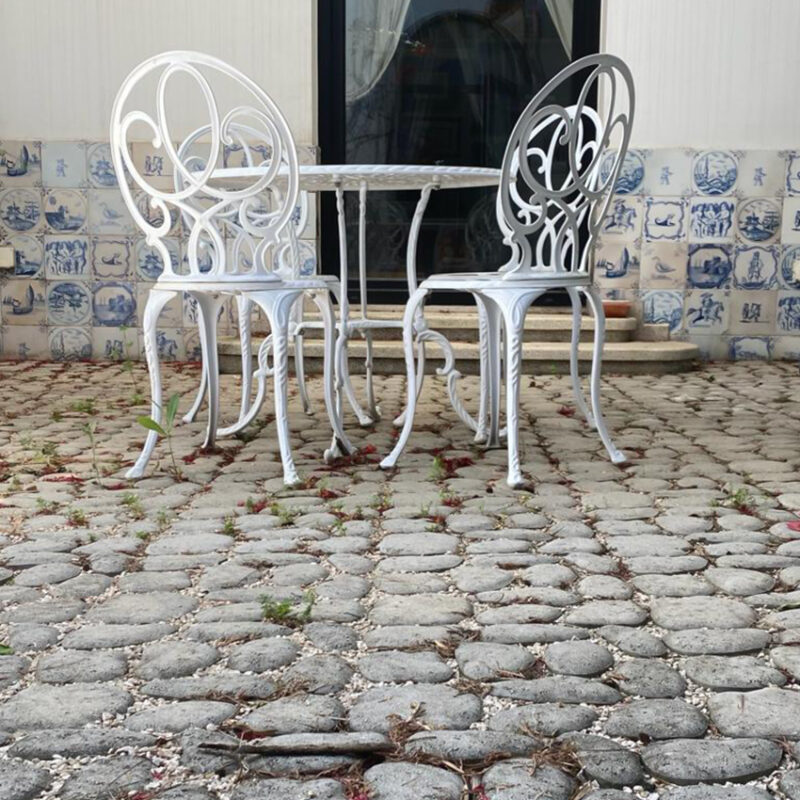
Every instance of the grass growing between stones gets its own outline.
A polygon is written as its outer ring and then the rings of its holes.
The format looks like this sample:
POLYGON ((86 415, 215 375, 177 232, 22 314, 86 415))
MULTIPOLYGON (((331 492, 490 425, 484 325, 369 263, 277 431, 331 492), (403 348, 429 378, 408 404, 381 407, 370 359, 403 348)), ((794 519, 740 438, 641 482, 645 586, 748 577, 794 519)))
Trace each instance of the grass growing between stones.
POLYGON ((296 604, 289 600, 278 601, 273 596, 265 594, 260 599, 263 620, 290 627, 299 628, 310 622, 314 607, 317 601, 317 595, 312 589, 304 593, 302 603, 296 604))

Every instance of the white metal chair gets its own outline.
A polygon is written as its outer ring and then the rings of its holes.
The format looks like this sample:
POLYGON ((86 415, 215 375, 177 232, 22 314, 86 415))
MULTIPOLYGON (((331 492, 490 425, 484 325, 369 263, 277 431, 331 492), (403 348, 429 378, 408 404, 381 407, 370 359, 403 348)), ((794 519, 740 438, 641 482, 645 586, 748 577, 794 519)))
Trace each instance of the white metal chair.
MULTIPOLYGON (((161 421, 162 394, 156 335, 157 318, 166 303, 185 292, 197 302, 204 375, 207 382, 209 416, 204 448, 213 446, 218 430, 219 384, 216 329, 218 312, 224 297, 233 296, 257 304, 267 316, 271 328, 276 422, 285 483, 299 483, 290 448, 287 414, 288 342, 291 309, 300 296, 309 292, 320 309, 325 327, 325 357, 324 382, 326 405, 335 440, 344 453, 353 450, 341 426, 334 394, 333 366, 335 325, 327 283, 317 278, 301 278, 293 273, 287 253, 296 243, 286 231, 297 204, 299 179, 296 148, 288 125, 272 99, 251 80, 232 67, 209 55, 186 51, 173 51, 150 58, 134 69, 121 85, 113 106, 110 131, 112 158, 118 176, 127 170, 135 186, 149 196, 150 207, 162 217, 161 223, 148 221, 137 206, 129 183, 121 178, 120 189, 133 218, 162 259, 165 268, 148 295, 143 321, 145 351, 151 380, 152 419, 161 421), (180 76, 191 81, 202 97, 209 122, 189 137, 191 146, 176 148, 167 113, 167 89, 180 76), (212 174, 221 165, 224 146, 241 146, 250 165, 264 168, 247 187, 231 190, 212 180, 212 174), (135 163, 129 146, 138 133, 146 135, 177 177, 173 189, 160 188, 161 182, 143 174, 135 163), (164 240, 171 226, 170 210, 181 213, 186 231, 187 270, 175 271, 164 240), (136 105, 144 94, 139 85, 155 82, 155 95, 149 111, 136 105), (221 81, 225 92, 238 98, 222 114, 215 90, 221 81), (212 267, 203 273, 200 266, 201 255, 212 267), (238 257, 246 250, 249 260, 238 257)), ((141 478, 158 437, 151 430, 135 465, 127 473, 128 478, 141 478)))
POLYGON ((413 347, 413 323, 428 294, 436 289, 472 292, 478 306, 481 332, 481 402, 476 440, 498 447, 500 440, 501 340, 505 341, 506 426, 508 453, 508 484, 512 487, 525 486, 518 447, 519 401, 524 320, 529 306, 548 289, 563 288, 569 293, 573 315, 570 367, 576 402, 589 424, 595 427, 614 464, 627 460, 610 439, 601 411, 599 385, 606 323, 600 296, 593 284, 592 249, 627 150, 633 117, 634 89, 631 74, 625 63, 615 56, 600 54, 584 57, 563 70, 542 88, 518 119, 506 148, 496 206, 498 223, 512 252, 509 262, 495 272, 441 275, 424 280, 408 301, 405 313, 404 339, 408 400, 404 427, 392 452, 380 463, 383 468, 394 467, 411 434, 417 397, 413 347), (578 368, 582 292, 586 297, 595 319, 594 344, 590 384, 591 412, 583 396, 578 368), (575 104, 565 108, 558 99, 573 87, 579 87, 575 104), (604 106, 599 112, 588 105, 597 90, 604 106))

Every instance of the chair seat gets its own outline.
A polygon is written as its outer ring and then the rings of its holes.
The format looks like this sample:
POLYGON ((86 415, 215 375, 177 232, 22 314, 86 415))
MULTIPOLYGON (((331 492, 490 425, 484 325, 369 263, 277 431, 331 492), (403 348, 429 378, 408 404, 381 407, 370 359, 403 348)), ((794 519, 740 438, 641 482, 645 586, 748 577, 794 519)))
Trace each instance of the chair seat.
POLYGON ((421 282, 420 288, 435 290, 449 290, 478 291, 492 288, 502 289, 555 288, 559 287, 591 285, 591 278, 588 273, 548 272, 544 271, 526 274, 525 276, 504 278, 505 273, 493 272, 480 272, 448 273, 434 275, 421 282))
POLYGON ((301 289, 308 290, 321 289, 328 290, 333 286, 338 285, 338 277, 330 275, 317 275, 284 280, 272 273, 268 275, 253 276, 243 275, 231 275, 221 280, 219 277, 190 276, 162 277, 153 284, 151 288, 173 291, 197 291, 233 294, 256 291, 277 291, 287 289, 301 289))

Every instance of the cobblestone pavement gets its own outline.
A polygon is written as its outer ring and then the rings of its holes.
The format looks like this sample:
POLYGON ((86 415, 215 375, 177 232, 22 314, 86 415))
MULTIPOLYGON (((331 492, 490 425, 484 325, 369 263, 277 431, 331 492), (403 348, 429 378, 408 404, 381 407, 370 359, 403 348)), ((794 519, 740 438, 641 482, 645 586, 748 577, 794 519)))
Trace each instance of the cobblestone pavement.
MULTIPOLYGON (((789 365, 719 365, 679 377, 608 377, 604 387, 610 428, 632 461, 622 469, 608 463, 598 439, 575 415, 566 377, 538 377, 524 389, 524 467, 533 479, 529 493, 505 487, 505 452, 479 450, 449 407, 440 381, 428 380, 410 448, 397 471, 383 474, 375 463, 390 447, 404 383, 400 376, 377 380, 385 420, 370 430, 347 423, 361 449, 358 457, 328 468, 319 459, 329 437, 314 380, 315 416, 305 417, 292 397, 295 451, 306 487, 284 490, 272 418, 245 438, 223 441, 212 455, 198 452, 203 422, 177 426, 172 442, 178 476, 162 440, 147 478, 133 485, 120 477, 143 439, 134 395, 146 388, 140 365, 0 364, 0 794, 1 799, 121 800, 368 800, 619 800, 633 797, 672 800, 800 799, 800 522, 800 407, 797 368, 789 365)), ((199 379, 196 367, 170 370, 166 383, 187 408, 199 379)), ((235 379, 225 378, 226 407, 237 408, 235 379)), ((476 382, 465 379, 466 402, 475 404, 476 382)))

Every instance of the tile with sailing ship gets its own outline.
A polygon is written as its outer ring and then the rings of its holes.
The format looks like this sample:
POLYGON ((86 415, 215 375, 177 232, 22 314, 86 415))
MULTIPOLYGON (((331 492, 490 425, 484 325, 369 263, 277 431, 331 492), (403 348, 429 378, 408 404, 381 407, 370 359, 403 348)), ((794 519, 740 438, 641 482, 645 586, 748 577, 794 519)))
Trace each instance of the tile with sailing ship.
POLYGON ((90 273, 89 262, 88 237, 82 236, 45 236, 45 270, 47 278, 84 277, 89 277, 90 273))
POLYGON ((778 233, 781 226, 781 207, 779 202, 771 198, 752 198, 739 201, 737 216, 737 233, 740 239, 759 244, 769 244, 775 242, 778 238, 778 233))
POLYGON ((88 229, 90 233, 101 235, 132 235, 136 230, 135 224, 118 189, 93 189, 88 192, 88 229))
POLYGON ((49 232, 60 234, 73 233, 79 233, 83 231, 87 220, 87 213, 86 196, 76 189, 53 189, 45 191, 43 198, 44 215, 47 226, 49 232))
POLYGON ((137 305, 133 284, 129 282, 111 281, 93 283, 92 295, 93 325, 97 327, 103 326, 114 327, 135 325, 137 321, 136 311, 137 305))
POLYGON ((780 334, 795 336, 800 336, 800 291, 794 290, 783 290, 776 293, 776 331, 780 334))
POLYGON ((645 204, 643 232, 645 241, 684 241, 687 237, 687 204, 684 199, 677 197, 668 198, 654 197, 646 197, 645 204))
POLYGON ((780 240, 786 244, 800 244, 800 197, 784 197, 780 240))
POLYGON ((41 187, 42 181, 41 141, 28 140, 22 141, 2 140, 0 144, 0 187, 41 187))
POLYGON ((688 244, 680 242, 646 242, 642 248, 640 275, 640 287, 648 289, 684 289, 686 284, 686 267, 688 255, 688 244))
POLYGON ((732 246, 706 244, 690 245, 687 267, 687 284, 690 288, 711 289, 729 288, 733 269, 733 250, 732 246))
POLYGON ((0 287, 3 323, 7 325, 43 325, 46 321, 46 285, 45 280, 21 278, 9 278, 0 287))
POLYGON ((650 324, 665 324, 669 325, 670 332, 674 334, 681 329, 683 321, 683 293, 675 290, 648 290, 641 293, 642 310, 643 322, 650 324))
MULTIPOLYGON (((155 281, 161 274, 163 270, 163 260, 158 248, 148 245, 144 238, 140 238, 135 241, 134 254, 137 275, 140 280, 149 281, 155 281)), ((173 269, 177 271, 180 261, 180 246, 177 239, 165 237, 161 241, 168 250, 173 269)))
POLYGON ((49 357, 49 350, 47 329, 45 325, 10 325, 4 324, 0 333, 0 339, 2 343, 2 353, 4 358, 24 360, 30 358, 49 357))
POLYGON ((42 224, 41 201, 41 193, 38 189, 26 188, 14 188, 0 191, 0 225, 7 233, 28 233, 38 231, 42 224))
POLYGON ((736 186, 738 174, 738 167, 736 157, 732 152, 720 150, 708 150, 698 154, 693 163, 692 175, 694 188, 697 193, 707 196, 728 195, 732 193, 736 186))
POLYGON ((690 201, 689 241, 694 243, 713 242, 732 242, 735 234, 735 218, 736 200, 732 197, 719 198, 693 197, 690 201))
POLYGON ((730 297, 730 319, 729 332, 733 334, 766 335, 774 332, 776 307, 776 292, 767 290, 759 290, 757 291, 732 291, 730 297))
POLYGON ((103 142, 99 142, 88 145, 86 157, 86 168, 90 185, 96 188, 116 188, 119 184, 113 165, 109 143, 103 142))
POLYGON ((131 276, 132 270, 130 261, 131 251, 131 240, 118 238, 96 236, 91 239, 91 261, 94 277, 100 279, 125 279, 131 276))
POLYGON ((643 186, 643 194, 657 197, 666 196, 674 197, 690 195, 692 185, 692 163, 694 151, 683 148, 660 148, 649 151, 646 157, 646 165, 643 186))
POLYGON ((737 289, 757 290, 774 288, 777 284, 778 265, 780 257, 780 248, 774 245, 765 247, 757 246, 742 245, 735 247, 733 277, 733 286, 737 289))
MULTIPOLYGON (((158 321, 160 325, 172 327, 180 327, 183 322, 183 312, 182 301, 180 297, 176 297, 167 302, 161 312, 158 321)), ((142 323, 147 301, 152 287, 146 284, 139 283, 136 285, 137 307, 137 321, 135 324, 141 325, 142 323)))
POLYGON ((786 153, 780 151, 758 150, 748 150, 741 153, 738 160, 738 173, 737 192, 744 197, 775 197, 785 193, 785 180, 787 165, 786 153))
POLYGON ((47 292, 47 320, 49 325, 66 326, 74 325, 89 324, 91 319, 91 292, 88 284, 76 281, 48 281, 47 292))
POLYGON ((642 228, 643 205, 642 198, 615 195, 611 200, 605 217, 600 228, 601 235, 605 238, 613 238, 626 241, 632 241, 641 236, 642 228))
POLYGON ((769 360, 772 356, 772 350, 773 342, 772 337, 764 336, 755 337, 753 336, 732 336, 729 340, 729 348, 728 355, 731 360, 769 360))
POLYGON ((14 275, 20 277, 34 277, 42 274, 44 262, 44 245, 42 237, 25 234, 14 234, 7 239, 14 251, 14 275))
POLYGON ((639 249, 632 243, 623 243, 609 242, 604 240, 597 247, 595 253, 595 278, 598 285, 607 288, 634 288, 639 286, 639 270, 640 266, 639 249))
POLYGON ((92 358, 93 352, 90 328, 82 327, 50 327, 49 332, 49 345, 51 357, 57 361, 83 360, 92 358))
POLYGON ((86 169, 86 143, 82 141, 51 141, 42 143, 42 183, 47 188, 81 188, 87 186, 86 169))
POLYGON ((693 290, 686 293, 684 309, 685 326, 688 332, 700 332, 708 334, 719 334, 727 331, 730 317, 730 302, 727 292, 713 290, 693 290))

